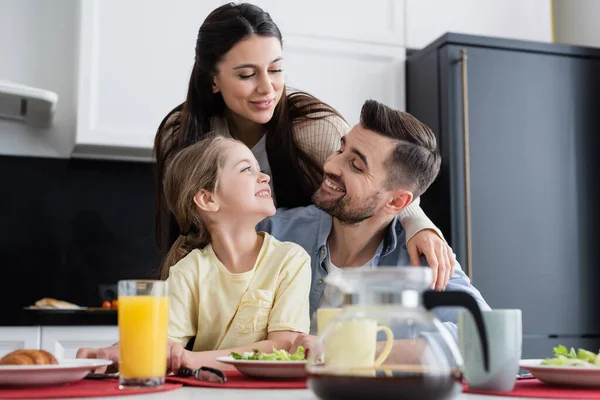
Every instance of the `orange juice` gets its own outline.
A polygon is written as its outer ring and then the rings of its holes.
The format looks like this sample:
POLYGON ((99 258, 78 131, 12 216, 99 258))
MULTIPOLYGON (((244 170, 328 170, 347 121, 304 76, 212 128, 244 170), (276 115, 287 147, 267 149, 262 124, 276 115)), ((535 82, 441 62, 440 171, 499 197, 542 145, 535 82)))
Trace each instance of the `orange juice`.
POLYGON ((138 379, 143 378, 164 377, 166 372, 167 352, 167 343, 169 300, 168 296, 135 295, 137 296, 119 296, 118 318, 119 332, 120 359, 119 364, 121 378, 133 378, 138 379))

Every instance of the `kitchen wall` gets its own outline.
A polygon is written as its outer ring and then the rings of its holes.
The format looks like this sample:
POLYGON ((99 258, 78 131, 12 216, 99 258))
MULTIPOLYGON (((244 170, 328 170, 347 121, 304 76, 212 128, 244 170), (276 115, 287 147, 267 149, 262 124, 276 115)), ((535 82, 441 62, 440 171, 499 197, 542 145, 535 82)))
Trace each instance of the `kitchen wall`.
POLYGON ((600 47, 600 26, 597 19, 600 15, 600 2, 596 0, 553 0, 554 10, 555 32, 555 41, 561 43, 580 45, 585 46, 600 47))
MULTIPOLYGON (((0 154, 37 155, 68 158, 77 142, 77 149, 101 153, 112 146, 149 149, 157 124, 168 110, 183 100, 193 58, 193 48, 198 27, 209 11, 224 2, 220 0, 101 0, 0 0, 0 55, 0 78, 55 91, 59 96, 54 126, 47 130, 30 129, 19 123, 0 120, 0 154)), ((311 92, 339 109, 351 124, 356 122, 360 106, 366 98, 375 98, 398 108, 404 108, 404 61, 406 48, 420 48, 446 31, 545 41, 551 41, 551 9, 549 0, 356 0, 352 1, 330 0, 255 0, 257 4, 269 11, 284 35, 288 83, 311 92)))
POLYGON ((73 146, 75 135, 76 111, 76 84, 77 80, 76 55, 78 36, 78 2, 74 0, 0 0, 0 80, 7 80, 56 92, 59 97, 53 127, 46 129, 32 129, 19 122, 0 119, 0 154, 33 155, 55 157, 64 157, 69 155, 73 146))
POLYGON ((408 0, 406 4, 407 24, 407 41, 411 46, 423 47, 436 37, 448 31, 473 34, 539 41, 550 42, 552 38, 552 9, 550 0, 420 0, 408 0))

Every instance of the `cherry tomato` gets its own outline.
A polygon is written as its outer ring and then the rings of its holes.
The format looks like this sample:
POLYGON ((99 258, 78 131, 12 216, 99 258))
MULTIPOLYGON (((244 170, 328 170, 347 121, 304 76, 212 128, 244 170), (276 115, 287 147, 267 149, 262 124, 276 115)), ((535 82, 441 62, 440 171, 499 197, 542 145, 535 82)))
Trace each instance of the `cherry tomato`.
POLYGON ((112 307, 113 308, 118 308, 118 300, 116 299, 114 301, 113 299, 111 305, 112 307))
POLYGON ((102 308, 111 308, 111 303, 108 301, 103 301, 102 306, 102 308))

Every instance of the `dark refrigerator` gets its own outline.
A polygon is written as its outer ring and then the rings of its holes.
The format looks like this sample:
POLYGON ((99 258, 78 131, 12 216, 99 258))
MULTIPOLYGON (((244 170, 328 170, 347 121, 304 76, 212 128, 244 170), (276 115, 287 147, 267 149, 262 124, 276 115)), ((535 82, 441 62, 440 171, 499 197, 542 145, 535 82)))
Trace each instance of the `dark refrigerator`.
POLYGON ((422 198, 422 208, 442 230, 457 255, 457 259, 492 308, 520 308, 523 313, 523 358, 540 358, 552 356, 552 347, 562 344, 598 352, 600 348, 600 266, 595 239, 599 223, 597 208, 600 204, 598 191, 600 104, 600 49, 447 33, 423 49, 410 51, 406 64, 407 110, 432 128, 437 135, 443 159, 440 175, 422 198))

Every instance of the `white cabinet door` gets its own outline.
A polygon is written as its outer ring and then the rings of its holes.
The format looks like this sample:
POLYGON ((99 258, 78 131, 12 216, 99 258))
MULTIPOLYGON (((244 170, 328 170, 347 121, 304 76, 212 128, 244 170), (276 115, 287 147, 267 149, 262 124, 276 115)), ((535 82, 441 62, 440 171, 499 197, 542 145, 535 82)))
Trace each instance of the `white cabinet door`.
POLYGON ((57 359, 70 358, 75 358, 78 349, 84 347, 96 348, 110 346, 118 341, 118 326, 46 326, 41 328, 41 349, 51 352, 57 359))
POLYGON ((551 1, 545 0, 406 0, 406 40, 408 48, 422 48, 435 39, 447 32, 471 34, 548 42, 552 41, 552 20, 551 1))
MULTIPOLYGON (((194 60, 194 50, 199 26, 213 9, 224 3, 220 0, 180 0, 176 2, 136 0, 87 0, 81 2, 77 131, 74 155, 84 156, 115 154, 114 146, 123 149, 124 156, 135 153, 138 157, 151 156, 150 152, 158 125, 167 112, 185 100, 190 74, 194 60)), ((335 107, 353 124, 357 121, 363 102, 369 98, 382 101, 396 108, 404 108, 404 74, 403 61, 405 57, 404 0, 374 0, 366 1, 314 0, 296 1, 252 0, 273 16, 283 34, 286 79, 293 88, 308 91, 335 107)))
POLYGON ((353 42, 381 44, 404 46, 404 22, 405 0, 289 0, 285 1, 277 0, 251 0, 247 2, 251 2, 268 12, 282 33, 285 47, 287 39, 298 37, 320 39, 336 39, 353 42))
POLYGON ((40 349, 40 326, 28 326, 26 327, 0 327, 0 356, 1 356, 14 350, 21 349, 40 349))
POLYGON ((405 0, 288 0, 249 0, 269 13, 282 32, 284 48, 286 83, 293 88, 309 92, 337 109, 346 119, 351 126, 358 122, 361 108, 366 99, 375 99, 397 109, 405 109, 404 75, 405 45, 405 0))
POLYGON ((180 0, 176 2, 136 0, 87 0, 80 3, 79 79, 78 88, 78 111, 75 152, 81 147, 110 146, 151 149, 156 131, 161 120, 171 109, 184 101, 186 96, 187 86, 194 60, 194 48, 199 27, 211 10, 222 4, 220 0, 180 0))

